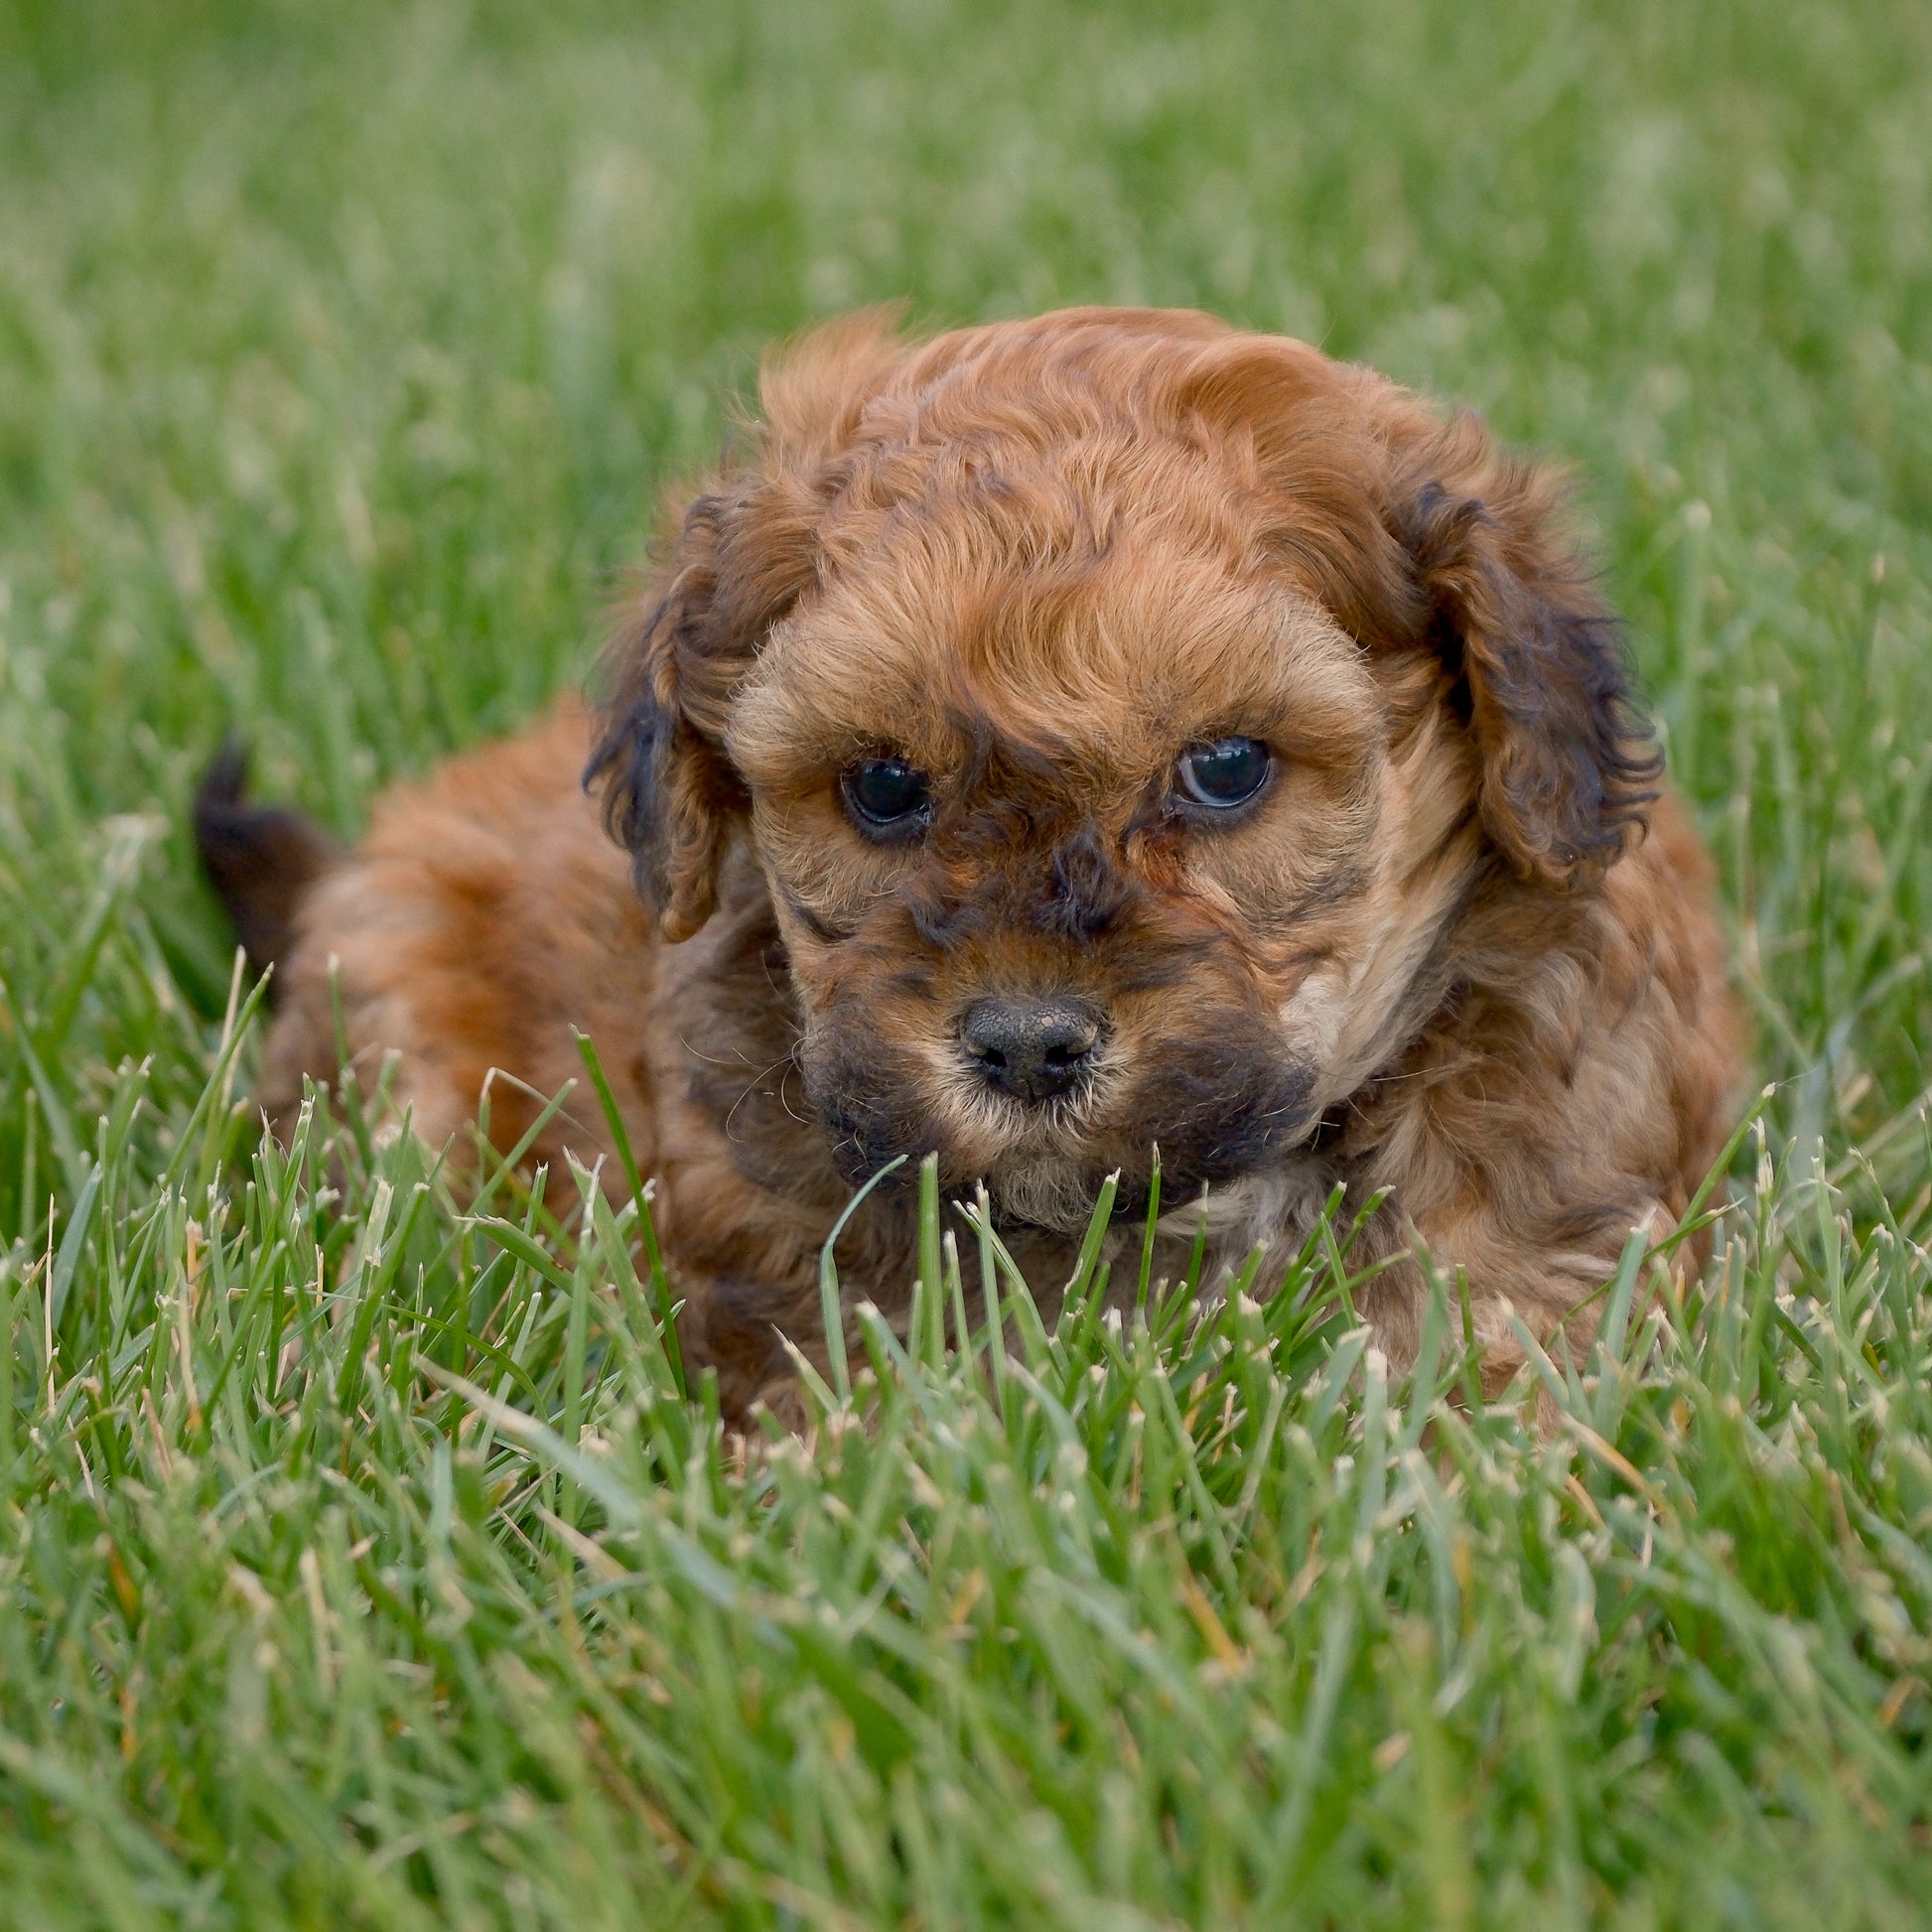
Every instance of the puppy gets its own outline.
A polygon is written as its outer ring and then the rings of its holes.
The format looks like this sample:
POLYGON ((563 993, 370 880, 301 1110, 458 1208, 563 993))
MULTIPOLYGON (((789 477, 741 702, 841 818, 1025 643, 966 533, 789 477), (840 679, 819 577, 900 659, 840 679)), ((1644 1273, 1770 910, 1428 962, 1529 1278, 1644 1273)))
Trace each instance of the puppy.
MULTIPOLYGON (((1565 532, 1552 477, 1369 371, 1191 313, 1083 309, 906 342, 870 316, 825 328, 767 365, 747 445, 672 517, 657 570, 616 636, 601 710, 575 706, 379 800, 364 844, 345 857, 242 801, 231 768, 210 775, 201 842, 259 963, 280 965, 261 1104, 286 1123, 308 1077, 396 1052, 395 1094, 430 1144, 459 1133, 490 1083, 489 1134, 508 1151, 579 1066, 573 1026, 601 1047, 687 1305, 684 1341, 738 1411, 784 1375, 779 1333, 813 1348, 818 1251, 850 1192, 897 1156, 913 1157, 841 1242, 848 1293, 902 1311, 915 1263, 911 1173, 935 1149, 947 1190, 985 1184, 1004 1235, 1050 1303, 1106 1175, 1118 1173, 1116 1244, 1137 1246, 1158 1145, 1163 1230, 1182 1256, 1205 1216, 1213 1281, 1262 1245, 1267 1283, 1339 1181, 1353 1204, 1385 1192, 1356 1256, 1387 1263, 1360 1303, 1394 1359, 1412 1354, 1427 1291, 1416 1248, 1465 1277, 1492 1377, 1520 1364, 1511 1311, 1548 1338, 1606 1278, 1630 1229, 1668 1230, 1720 1152, 1741 1061, 1706 859, 1636 710, 1615 624, 1565 532)), ((579 1094, 537 1136, 530 1162, 611 1156, 604 1120, 579 1094)))

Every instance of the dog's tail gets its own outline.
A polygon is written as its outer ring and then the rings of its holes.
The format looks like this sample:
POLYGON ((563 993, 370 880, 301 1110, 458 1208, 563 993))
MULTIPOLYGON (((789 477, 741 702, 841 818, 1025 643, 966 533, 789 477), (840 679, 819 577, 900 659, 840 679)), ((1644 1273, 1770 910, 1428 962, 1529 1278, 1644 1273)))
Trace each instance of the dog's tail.
POLYGON ((251 803, 247 796, 249 754, 241 741, 227 739, 206 769, 195 794, 193 818, 197 849, 206 874, 225 907, 251 970, 258 976, 288 958, 301 902, 317 880, 340 861, 342 849, 328 831, 308 816, 288 808, 251 803))

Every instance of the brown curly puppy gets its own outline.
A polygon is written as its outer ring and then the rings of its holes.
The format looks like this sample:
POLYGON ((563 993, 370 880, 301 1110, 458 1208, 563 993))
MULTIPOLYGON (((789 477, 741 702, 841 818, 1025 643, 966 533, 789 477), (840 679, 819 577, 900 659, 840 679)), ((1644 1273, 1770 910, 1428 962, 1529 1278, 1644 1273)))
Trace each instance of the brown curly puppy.
MULTIPOLYGON (((1061 1280, 1103 1176, 1120 1172, 1118 1241, 1135 1244, 1156 1143, 1166 1224, 1185 1244, 1206 1212, 1216 1268, 1295 1249, 1334 1183, 1389 1196, 1366 1239, 1384 1257, 1421 1244, 1467 1271, 1478 1333, 1509 1368, 1511 1308, 1547 1335, 1605 1278, 1630 1227, 1670 1224, 1719 1153, 1741 1060, 1704 855, 1635 714, 1614 624, 1561 527, 1551 476, 1367 370, 1191 313, 1080 310, 906 342, 876 317, 825 328, 771 363, 747 449, 681 507, 652 586, 623 624, 602 713, 575 708, 380 800, 366 842, 344 858, 241 803, 230 772, 204 796, 204 847, 258 954, 286 950, 262 1104, 286 1119, 305 1076, 337 1071, 331 960, 353 1054, 400 1053, 396 1091, 433 1144, 470 1122, 492 1067, 491 1134, 507 1149, 579 1066, 570 1028, 596 1037, 658 1198, 664 1243, 690 1300, 687 1341, 740 1407, 784 1370, 773 1327, 813 1345, 816 1252, 851 1189, 893 1157, 937 1150, 946 1186, 985 1182, 1011 1242, 1044 1291, 1061 1280)), ((840 1254, 849 1291, 902 1311, 914 1257, 907 1191, 884 1189, 840 1254)), ((1414 1344, 1423 1277, 1404 1259, 1373 1283, 1364 1309, 1397 1360, 1414 1344)), ((609 1153, 598 1112, 573 1101, 531 1158, 609 1153)))

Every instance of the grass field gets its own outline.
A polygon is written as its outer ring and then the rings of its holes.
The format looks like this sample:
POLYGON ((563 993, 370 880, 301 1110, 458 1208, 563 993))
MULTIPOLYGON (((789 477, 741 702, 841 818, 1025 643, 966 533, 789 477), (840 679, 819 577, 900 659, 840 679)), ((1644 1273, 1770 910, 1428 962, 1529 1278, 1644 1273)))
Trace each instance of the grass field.
POLYGON ((1932 14, 1917 0, 1142 5, 729 0, 701 7, 0 0, 0 1923, 17 1927, 612 1926, 1923 1927, 1932 1904, 1932 1137, 1925 1122, 1932 697, 1932 14), (1542 1365, 1564 1427, 1540 1441, 1518 1402, 1471 1412, 1452 1305, 1415 1381, 1393 1386, 1349 1318, 1344 1225, 1272 1298, 1201 1312, 1177 1292, 1121 1327, 1072 1311, 1052 1333, 964 1221, 937 1216, 912 1339, 877 1332, 811 1441, 738 1452, 677 1389, 631 1262, 634 1210, 583 1220, 574 1173, 468 1205, 350 1094, 279 1154, 245 1106, 252 1037, 183 827, 192 777, 229 725, 253 739, 265 783, 351 831, 378 782, 520 720, 589 665, 601 610, 667 475, 704 457, 765 340, 842 306, 899 297, 940 323, 1087 300, 1200 304, 1477 404, 1503 433, 1570 459, 1672 755, 1714 840, 1770 1101, 1741 1142, 1717 1266, 1682 1295, 1629 1254, 1592 1361, 1542 1365), (1019 1353, 966 1368, 990 1303, 1017 1311, 1019 1353))

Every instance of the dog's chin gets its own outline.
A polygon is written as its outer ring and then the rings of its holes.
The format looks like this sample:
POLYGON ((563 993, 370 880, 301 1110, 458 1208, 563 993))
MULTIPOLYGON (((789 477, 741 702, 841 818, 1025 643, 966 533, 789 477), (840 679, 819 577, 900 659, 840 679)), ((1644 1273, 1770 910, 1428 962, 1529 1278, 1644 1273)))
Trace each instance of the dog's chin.
POLYGON ((1147 1172, 1135 1174, 1079 1155, 1043 1153, 1032 1148, 987 1160, 940 1145, 921 1148, 857 1142, 849 1136, 835 1145, 836 1162, 846 1182, 856 1188, 875 1178, 892 1161, 903 1162, 883 1183, 889 1194, 908 1191, 916 1186, 916 1162, 929 1153, 937 1152, 942 1189, 966 1197, 983 1184, 997 1225, 1006 1228, 1025 1227, 1077 1236, 1086 1231, 1108 1177, 1116 1177, 1110 1217, 1118 1221, 1143 1216, 1150 1195, 1147 1172))
MULTIPOLYGON (((1007 1226, 1024 1225, 1061 1234, 1080 1235, 1088 1229, 1106 1177, 1089 1163, 1048 1158, 1031 1158, 997 1166, 984 1177, 997 1222, 1007 1226)), ((1124 1173, 1113 1203, 1114 1219, 1141 1211, 1136 1201, 1145 1204, 1145 1188, 1126 1188, 1124 1173)))
MULTIPOLYGON (((1051 1115, 1030 1117, 1010 1103, 910 1110, 889 1088, 871 1085, 829 1087, 807 1080, 807 1091, 827 1131, 835 1164, 848 1186, 861 1187, 896 1161, 904 1164, 883 1183, 890 1192, 916 1185, 916 1163, 936 1152, 942 1187, 964 1195, 983 1183, 1001 1225, 1023 1224, 1054 1231, 1079 1232, 1087 1227, 1105 1179, 1116 1169, 1084 1145, 1082 1137, 1051 1115)), ((1146 1181, 1121 1173, 1116 1192, 1117 1210, 1146 1203, 1146 1181)))

